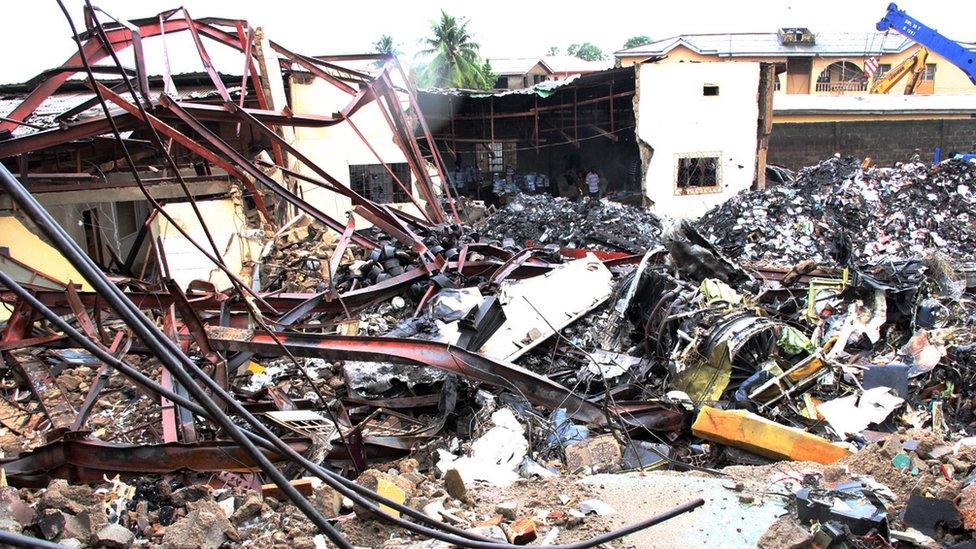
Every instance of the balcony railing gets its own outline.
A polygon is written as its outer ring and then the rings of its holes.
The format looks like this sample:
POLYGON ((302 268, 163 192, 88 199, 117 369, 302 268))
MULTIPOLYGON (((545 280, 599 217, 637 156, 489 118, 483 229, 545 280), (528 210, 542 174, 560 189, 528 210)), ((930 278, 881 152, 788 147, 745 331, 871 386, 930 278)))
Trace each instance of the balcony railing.
POLYGON ((868 86, 868 81, 846 81, 844 82, 817 82, 815 88, 816 92, 841 92, 862 91, 866 91, 868 86))

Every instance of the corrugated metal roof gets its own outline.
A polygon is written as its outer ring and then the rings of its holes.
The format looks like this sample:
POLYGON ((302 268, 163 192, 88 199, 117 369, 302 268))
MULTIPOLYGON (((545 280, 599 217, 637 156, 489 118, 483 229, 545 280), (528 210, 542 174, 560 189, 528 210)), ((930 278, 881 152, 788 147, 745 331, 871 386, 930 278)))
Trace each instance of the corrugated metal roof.
POLYGON ((759 33, 693 34, 681 35, 658 40, 648 44, 614 52, 617 57, 650 56, 664 55, 681 44, 700 54, 724 57, 753 56, 861 56, 901 52, 915 43, 898 33, 864 32, 833 32, 815 33, 815 44, 782 44, 777 32, 759 33))
MULTIPOLYGON (((92 98, 94 94, 90 92, 66 92, 52 95, 46 98, 25 122, 44 129, 49 129, 59 127, 55 117, 68 110, 79 105, 92 98)), ((196 88, 179 89, 178 97, 182 99, 202 99, 219 96, 218 92, 212 88, 196 88)), ((0 116, 7 117, 23 100, 26 95, 19 95, 15 97, 0 98, 0 116)), ((76 115, 74 120, 81 120, 95 116, 102 116, 103 112, 101 105, 96 105, 76 115)), ((12 133, 13 137, 18 137, 41 131, 36 128, 20 125, 12 133)), ((228 86, 228 92, 233 96, 238 96, 241 87, 228 86)), ((154 99, 158 99, 160 91, 151 91, 150 96, 154 99)), ((113 113, 121 110, 110 103, 108 105, 113 113)), ((124 97, 128 98, 128 94, 124 93, 124 97)))

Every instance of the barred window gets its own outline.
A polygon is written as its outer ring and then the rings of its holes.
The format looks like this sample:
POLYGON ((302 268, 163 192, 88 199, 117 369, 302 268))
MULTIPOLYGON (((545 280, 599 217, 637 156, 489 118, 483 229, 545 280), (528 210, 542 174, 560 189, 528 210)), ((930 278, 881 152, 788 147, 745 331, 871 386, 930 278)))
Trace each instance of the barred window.
MULTIPOLYGON (((352 190, 377 203, 399 203, 408 202, 409 198, 407 195, 382 164, 349 165, 350 183, 352 190)), ((401 182, 409 187, 411 181, 409 168, 407 163, 390 163, 389 167, 401 182)))

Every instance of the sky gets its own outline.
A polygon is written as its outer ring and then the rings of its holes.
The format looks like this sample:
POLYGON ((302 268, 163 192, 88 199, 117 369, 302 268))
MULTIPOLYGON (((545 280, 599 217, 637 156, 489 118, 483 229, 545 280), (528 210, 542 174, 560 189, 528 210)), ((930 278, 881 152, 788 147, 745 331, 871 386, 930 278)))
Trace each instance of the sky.
MULTIPOLYGON (((369 0, 350 1, 248 0, 183 0, 183 4, 194 18, 210 16, 247 19, 253 26, 264 26, 269 37, 293 51, 314 55, 370 51, 380 35, 391 34, 405 59, 410 59, 441 9, 469 20, 468 29, 480 44, 483 57, 528 57, 544 55, 551 45, 565 49, 571 42, 592 42, 608 54, 617 49, 631 36, 646 35, 656 39, 684 33, 723 32, 764 32, 787 26, 803 26, 815 31, 870 31, 886 10, 887 0, 824 0, 808 1, 756 0, 686 0, 679 2, 634 1, 566 2, 515 0, 471 1, 369 0)), ((0 83, 23 82, 43 70, 62 64, 74 50, 69 28, 55 0, 19 0, 8 5, 0 22, 0 83)), ((968 0, 902 0, 898 7, 955 40, 976 41, 968 0)), ((179 5, 178 0, 96 0, 93 4, 120 19, 151 16, 179 5)), ((64 0, 80 29, 84 27, 82 15, 83 0, 64 0)))

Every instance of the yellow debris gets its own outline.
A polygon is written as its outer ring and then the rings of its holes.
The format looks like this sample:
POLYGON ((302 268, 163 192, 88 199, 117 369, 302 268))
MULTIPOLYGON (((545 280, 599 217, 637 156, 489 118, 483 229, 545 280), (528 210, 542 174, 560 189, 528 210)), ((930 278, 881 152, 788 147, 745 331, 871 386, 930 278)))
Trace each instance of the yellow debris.
POLYGON ((259 364, 253 361, 249 361, 247 370, 254 374, 259 374, 264 372, 265 368, 259 364))
POLYGON ((850 453, 848 449, 823 438, 792 427, 785 426, 743 410, 727 411, 705 406, 701 410, 692 427, 693 434, 704 439, 740 448, 769 458, 800 461, 810 461, 826 464, 832 464, 850 453))
MULTIPOLYGON (((379 478, 377 482, 377 493, 382 496, 401 504, 405 502, 406 496, 404 491, 394 484, 383 478, 379 478)), ((380 503, 380 510, 394 517, 400 517, 400 512, 380 503)))

